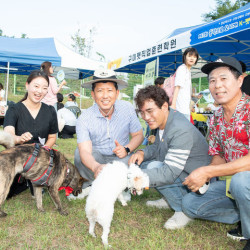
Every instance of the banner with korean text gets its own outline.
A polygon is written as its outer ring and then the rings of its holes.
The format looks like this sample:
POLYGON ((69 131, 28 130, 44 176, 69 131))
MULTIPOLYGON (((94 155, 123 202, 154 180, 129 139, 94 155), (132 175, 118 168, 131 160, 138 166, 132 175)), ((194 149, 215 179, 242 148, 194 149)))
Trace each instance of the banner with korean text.
POLYGON ((155 84, 154 83, 155 72, 156 66, 156 60, 153 61, 148 63, 147 63, 145 68, 144 83, 144 87, 151 85, 155 84))

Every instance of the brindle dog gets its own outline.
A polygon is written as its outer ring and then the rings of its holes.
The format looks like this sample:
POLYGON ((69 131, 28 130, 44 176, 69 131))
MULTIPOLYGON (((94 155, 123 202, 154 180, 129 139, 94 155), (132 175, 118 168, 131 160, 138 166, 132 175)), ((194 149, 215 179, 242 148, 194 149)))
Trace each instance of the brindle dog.
MULTIPOLYGON (((45 172, 49 165, 50 159, 50 152, 41 147, 37 157, 37 160, 29 171, 25 173, 23 171, 23 166, 34 151, 34 144, 26 144, 13 147, 14 145, 14 139, 12 135, 5 132, 0 132, 0 144, 8 148, 0 153, 0 217, 6 216, 7 214, 1 210, 1 206, 5 200, 9 192, 11 185, 16 174, 20 173, 25 179, 34 180, 40 177, 45 172)), ((82 192, 82 183, 88 180, 81 177, 76 167, 72 164, 58 151, 53 150, 54 156, 52 172, 48 180, 48 186, 47 184, 48 191, 56 207, 61 215, 68 215, 67 211, 63 210, 58 192, 58 189, 62 186, 70 186, 73 190, 73 195, 77 196, 78 194, 82 192)), ((45 186, 38 186, 33 184, 37 208, 39 211, 44 212, 42 204, 42 188, 45 186)))

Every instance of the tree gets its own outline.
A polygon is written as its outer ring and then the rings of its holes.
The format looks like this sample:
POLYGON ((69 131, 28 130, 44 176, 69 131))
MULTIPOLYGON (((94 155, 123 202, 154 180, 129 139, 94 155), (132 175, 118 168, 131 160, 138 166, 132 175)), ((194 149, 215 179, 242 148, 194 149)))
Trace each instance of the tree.
POLYGON ((250 2, 250 0, 238 0, 234 2, 236 3, 232 3, 231 0, 216 0, 216 4, 217 2, 215 9, 208 13, 202 14, 203 20, 203 21, 208 22, 215 20, 238 9, 243 6, 250 2))
POLYGON ((22 33, 21 36, 21 38, 25 38, 23 39, 28 38, 27 35, 28 34, 22 33))
POLYGON ((71 36, 71 40, 72 39, 74 43, 73 42, 72 46, 76 52, 84 56, 85 56, 85 50, 86 46, 85 42, 85 38, 81 37, 80 33, 80 29, 78 29, 76 33, 75 32, 74 36, 71 36))
MULTIPOLYGON (((73 37, 72 35, 71 38, 73 41, 72 47, 73 47, 76 52, 88 58, 91 58, 92 54, 93 47, 94 41, 94 37, 96 33, 96 27, 93 27, 89 29, 88 36, 84 37, 81 37, 81 32, 79 28, 73 37)), ((105 56, 102 54, 98 52, 96 52, 96 54, 99 58, 99 61, 105 61, 105 56)))

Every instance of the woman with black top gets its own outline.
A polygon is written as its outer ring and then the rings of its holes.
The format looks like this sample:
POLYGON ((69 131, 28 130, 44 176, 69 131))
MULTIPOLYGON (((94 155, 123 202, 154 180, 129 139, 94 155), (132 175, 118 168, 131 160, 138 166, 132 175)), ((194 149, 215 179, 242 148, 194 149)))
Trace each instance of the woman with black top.
POLYGON ((41 102, 41 101, 47 93, 49 84, 48 76, 44 72, 38 71, 33 71, 29 76, 26 83, 26 88, 27 92, 22 100, 16 104, 12 105, 8 110, 5 116, 4 123, 4 131, 11 133, 15 136, 15 144, 32 143, 40 143, 45 145, 51 147, 55 144, 56 138, 56 133, 58 132, 57 117, 55 110, 52 106, 47 105, 41 102))
MULTIPOLYGON (((10 106, 5 116, 4 123, 4 131, 8 132, 15 137, 15 144, 34 143, 39 143, 51 147, 55 144, 56 140, 56 134, 58 131, 57 115, 54 107, 43 103, 41 101, 48 92, 49 81, 48 77, 44 72, 38 71, 33 71, 29 76, 26 83, 26 88, 27 92, 22 100, 15 104, 10 106)), ((10 191, 11 195, 19 193, 18 188, 17 180, 15 180, 10 191)))

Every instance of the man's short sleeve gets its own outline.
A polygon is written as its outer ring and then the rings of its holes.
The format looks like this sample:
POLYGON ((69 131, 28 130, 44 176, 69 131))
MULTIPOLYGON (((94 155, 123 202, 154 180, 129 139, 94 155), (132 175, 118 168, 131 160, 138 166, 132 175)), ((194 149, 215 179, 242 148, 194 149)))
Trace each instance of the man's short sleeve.
POLYGON ((85 116, 85 112, 83 111, 81 115, 77 120, 76 127, 77 143, 80 143, 91 140, 90 138, 88 129, 85 123, 84 124, 85 116))
POLYGON ((210 118, 210 122, 209 129, 210 127, 209 134, 209 149, 208 154, 212 156, 218 155, 223 151, 219 142, 219 138, 217 129, 215 125, 215 116, 212 116, 211 120, 210 118))

